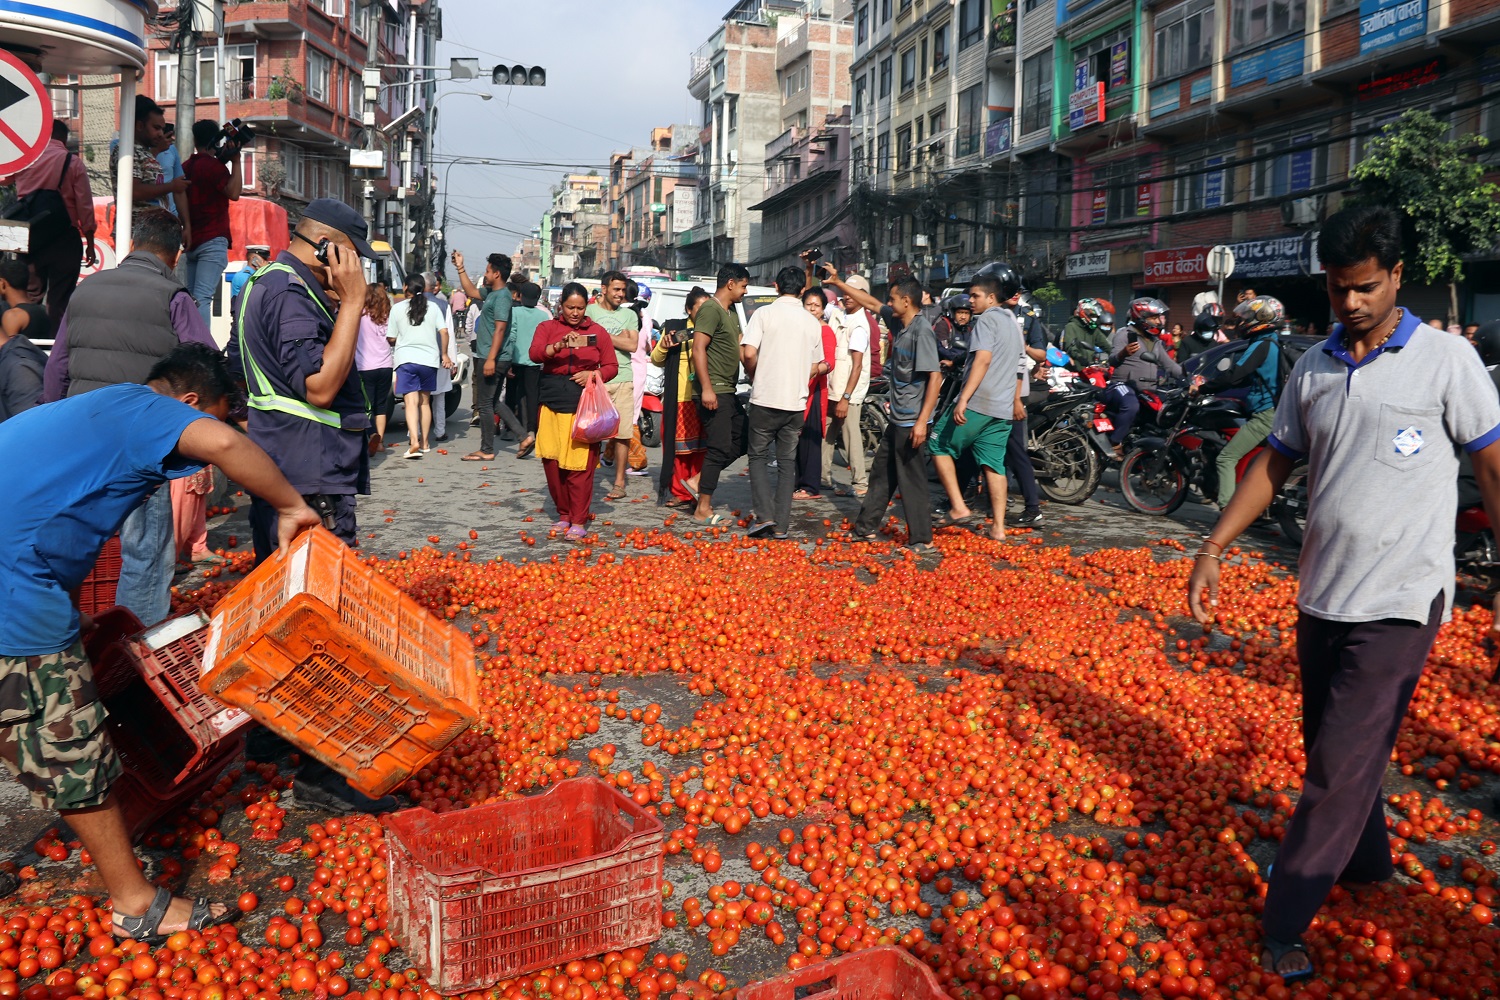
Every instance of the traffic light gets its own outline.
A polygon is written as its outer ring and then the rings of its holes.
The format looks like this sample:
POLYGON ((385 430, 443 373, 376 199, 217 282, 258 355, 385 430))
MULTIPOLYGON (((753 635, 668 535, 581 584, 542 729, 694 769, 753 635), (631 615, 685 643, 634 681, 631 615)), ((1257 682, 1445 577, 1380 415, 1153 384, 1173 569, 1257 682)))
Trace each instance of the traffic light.
POLYGON ((492 81, 494 85, 524 86, 531 86, 538 87, 546 85, 546 70, 541 67, 529 67, 522 65, 507 66, 503 65, 496 65, 492 73, 492 81))

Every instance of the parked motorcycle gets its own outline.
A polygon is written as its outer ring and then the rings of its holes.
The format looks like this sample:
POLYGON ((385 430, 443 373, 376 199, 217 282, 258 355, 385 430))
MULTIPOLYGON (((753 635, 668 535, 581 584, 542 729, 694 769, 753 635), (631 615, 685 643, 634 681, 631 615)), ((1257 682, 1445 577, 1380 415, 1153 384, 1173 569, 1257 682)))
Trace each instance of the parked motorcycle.
POLYGON ((1027 449, 1040 490, 1052 501, 1070 505, 1082 504, 1095 492, 1102 476, 1104 454, 1110 449, 1107 434, 1112 428, 1107 418, 1096 412, 1095 389, 1085 381, 1075 388, 1049 392, 1046 399, 1028 408, 1028 434, 1027 449))
POLYGON ((1500 550, 1486 510, 1482 505, 1461 509, 1457 514, 1455 537, 1455 559, 1459 567, 1473 572, 1488 573, 1500 568, 1500 550))
MULTIPOLYGON (((1192 395, 1185 387, 1160 390, 1161 410, 1153 412, 1143 410, 1136 427, 1143 432, 1127 453, 1121 467, 1121 489, 1127 503, 1140 513, 1170 515, 1184 503, 1191 486, 1210 499, 1218 495, 1217 457, 1240 429, 1241 421, 1249 415, 1244 401, 1228 397, 1192 395)), ((1267 511, 1294 545, 1302 542, 1306 508, 1306 464, 1299 461, 1267 511)), ((1236 482, 1264 448, 1262 444, 1242 458, 1236 468, 1236 482)))

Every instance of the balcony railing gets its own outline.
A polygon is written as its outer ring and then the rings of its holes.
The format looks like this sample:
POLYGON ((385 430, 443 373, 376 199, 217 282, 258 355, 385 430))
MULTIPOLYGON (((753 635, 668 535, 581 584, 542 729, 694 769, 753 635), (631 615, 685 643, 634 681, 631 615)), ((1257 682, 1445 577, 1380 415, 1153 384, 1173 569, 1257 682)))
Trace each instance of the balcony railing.
POLYGON ((989 49, 993 51, 999 49, 1011 49, 1015 47, 1017 39, 1017 18, 1015 2, 1011 0, 1004 11, 992 19, 989 37, 989 49))

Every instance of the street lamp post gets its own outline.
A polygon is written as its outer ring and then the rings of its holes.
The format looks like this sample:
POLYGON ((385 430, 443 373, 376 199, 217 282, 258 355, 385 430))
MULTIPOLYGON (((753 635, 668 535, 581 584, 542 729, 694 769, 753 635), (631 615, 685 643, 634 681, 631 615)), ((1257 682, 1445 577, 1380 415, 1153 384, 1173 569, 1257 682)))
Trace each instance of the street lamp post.
MULTIPOLYGON (((443 100, 455 96, 475 96, 487 102, 493 99, 493 93, 478 91, 451 91, 438 96, 434 102, 432 113, 424 131, 423 169, 428 189, 426 215, 428 232, 423 233, 422 245, 430 253, 433 241, 430 234, 431 224, 434 214, 431 210, 431 199, 434 193, 431 189, 430 174, 432 167, 434 136, 439 116, 438 111, 443 100)), ((429 256, 427 269, 434 271, 441 277, 444 271, 443 251, 446 247, 440 246, 435 261, 429 256)), ((444 198, 443 229, 447 224, 447 171, 445 171, 443 190, 444 198)))

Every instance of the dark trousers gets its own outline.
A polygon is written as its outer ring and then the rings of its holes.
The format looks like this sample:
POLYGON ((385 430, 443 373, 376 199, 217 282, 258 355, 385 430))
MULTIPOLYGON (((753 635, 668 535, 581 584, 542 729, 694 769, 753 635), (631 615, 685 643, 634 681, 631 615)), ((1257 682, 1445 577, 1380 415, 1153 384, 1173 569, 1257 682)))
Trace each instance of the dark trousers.
POLYGON ((699 411, 707 452, 700 480, 700 492, 712 495, 716 491, 721 472, 747 453, 747 425, 744 405, 734 393, 717 394, 717 409, 710 410, 699 404, 699 411))
MULTIPOLYGON (((251 524, 256 566, 261 563, 277 550, 278 544, 278 514, 275 508, 259 498, 252 497, 249 519, 251 524)), ((333 505, 334 517, 334 534, 351 547, 357 546, 356 499, 354 494, 327 496, 333 505)), ((316 496, 303 497, 315 511, 319 509, 316 496)))
POLYGON ((1011 429, 1007 444, 1006 465, 1009 474, 1018 485, 1024 500, 1025 509, 1030 512, 1039 509, 1040 499, 1033 466, 1027 450, 1027 420, 1011 420, 1011 429))
POLYGON ((495 375, 487 378, 483 373, 483 361, 478 361, 474 367, 473 386, 473 406, 478 415, 481 434, 480 451, 486 454, 494 453, 496 430, 495 418, 497 413, 520 441, 527 436, 527 429, 500 397, 505 381, 507 366, 497 362, 495 375))
POLYGON ((525 425, 528 435, 537 433, 540 404, 539 399, 539 385, 542 370, 540 366, 526 365, 514 365, 511 369, 510 383, 514 391, 515 402, 512 407, 521 421, 525 425))
POLYGON ((1297 643, 1304 700, 1303 729, 1306 763, 1303 790, 1277 854, 1261 919, 1267 936, 1291 942, 1304 932, 1337 880, 1380 881, 1393 875, 1381 785, 1401 723, 1441 623, 1445 595, 1439 593, 1430 606, 1428 624, 1396 619, 1357 623, 1332 622, 1302 612, 1297 625, 1297 643))
POLYGON ((30 292, 34 300, 45 303, 49 321, 51 337, 55 335, 72 294, 79 280, 83 256, 83 238, 76 228, 71 228, 58 237, 39 248, 32 248, 29 257, 34 277, 30 292))
POLYGON ((869 490, 863 501, 855 526, 855 534, 869 534, 877 531, 885 515, 894 489, 899 490, 908 528, 910 545, 931 543, 933 535, 931 498, 927 472, 926 447, 912 448, 910 440, 912 428, 888 424, 874 457, 871 469, 869 490))
POLYGON ((1134 389, 1126 383, 1114 383, 1107 388, 1104 395, 1105 411, 1111 418, 1115 428, 1109 435, 1110 444, 1119 444, 1124 441, 1138 416, 1140 404, 1134 389))
POLYGON ((797 470, 797 487, 813 494, 821 494, 822 472, 822 446, 824 434, 823 418, 826 407, 824 388, 820 387, 811 392, 809 407, 798 439, 796 456, 797 470))
POLYGON ((802 411, 779 410, 751 405, 748 416, 749 434, 749 468, 755 521, 770 521, 775 522, 777 534, 785 534, 789 530, 792 501, 796 478, 795 465, 799 441, 805 421, 802 411), (774 489, 771 483, 770 462, 773 456, 773 446, 777 479, 774 489))

